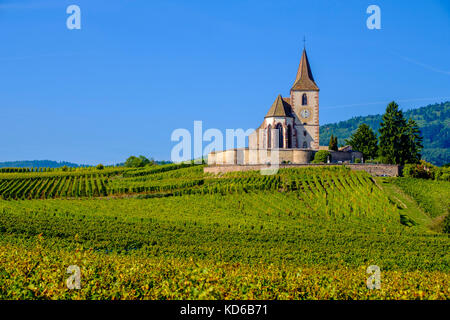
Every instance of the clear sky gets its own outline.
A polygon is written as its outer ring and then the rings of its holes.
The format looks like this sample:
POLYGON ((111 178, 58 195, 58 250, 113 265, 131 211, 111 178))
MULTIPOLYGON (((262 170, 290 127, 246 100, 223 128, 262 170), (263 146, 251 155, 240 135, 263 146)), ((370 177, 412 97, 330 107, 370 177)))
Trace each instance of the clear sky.
POLYGON ((308 55, 314 77, 320 89, 320 123, 324 124, 362 115, 382 113, 387 103, 395 99, 404 110, 450 99, 450 0, 420 1, 347 1, 256 1, 86 0, 0 0, 0 161, 47 159, 89 164, 122 162, 131 154, 142 154, 159 160, 170 159, 170 152, 175 143, 170 141, 172 130, 179 128, 193 129, 193 120, 203 120, 203 128, 257 128, 278 94, 288 96, 295 77, 305 36, 308 55), (68 30, 66 7, 76 3, 81 9, 81 30, 68 30), (373 3, 381 8, 381 30, 368 30, 366 8, 373 3))

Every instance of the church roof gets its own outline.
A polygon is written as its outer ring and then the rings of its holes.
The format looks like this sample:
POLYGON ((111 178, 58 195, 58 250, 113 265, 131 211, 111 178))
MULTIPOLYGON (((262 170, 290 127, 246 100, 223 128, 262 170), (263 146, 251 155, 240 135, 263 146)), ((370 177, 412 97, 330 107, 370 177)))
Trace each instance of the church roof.
POLYGON ((290 97, 282 97, 283 101, 289 105, 291 107, 290 97))
POLYGON ((283 99, 281 95, 278 95, 275 101, 269 110, 265 117, 292 117, 291 108, 291 106, 283 99))
POLYGON ((314 80, 309 63, 306 52, 304 48, 302 55, 295 82, 291 90, 308 90, 319 91, 319 89, 314 80))

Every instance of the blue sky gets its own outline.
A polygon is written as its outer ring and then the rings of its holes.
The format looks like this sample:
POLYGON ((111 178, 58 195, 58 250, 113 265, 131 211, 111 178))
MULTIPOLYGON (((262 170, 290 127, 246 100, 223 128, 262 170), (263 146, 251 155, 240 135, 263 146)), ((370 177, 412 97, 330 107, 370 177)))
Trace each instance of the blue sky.
POLYGON ((193 120, 203 120, 203 128, 257 128, 278 94, 287 95, 295 77, 305 36, 308 55, 315 80, 320 88, 320 123, 324 124, 362 115, 382 113, 389 101, 396 100, 404 110, 450 99, 450 5, 447 0, 437 1, 238 1, 60 0, 8 1, 0 0, 0 161, 45 159, 69 161, 86 164, 122 162, 130 154, 141 154, 161 160, 170 158, 170 152, 175 143, 170 141, 172 130, 179 128, 193 129, 193 120), (68 30, 66 26, 66 7, 76 3, 81 9, 81 30, 68 30), (373 3, 381 8, 381 30, 369 30, 366 26, 366 8, 373 3))

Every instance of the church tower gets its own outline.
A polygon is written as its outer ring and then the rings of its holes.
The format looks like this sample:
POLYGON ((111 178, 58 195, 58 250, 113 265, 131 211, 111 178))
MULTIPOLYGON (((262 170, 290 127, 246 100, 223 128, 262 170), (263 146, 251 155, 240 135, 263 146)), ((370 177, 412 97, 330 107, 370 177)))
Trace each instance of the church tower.
POLYGON ((290 97, 286 97, 278 96, 264 119, 263 123, 254 133, 249 136, 249 149, 296 149, 319 150, 319 89, 314 80, 305 49, 304 48, 301 58, 295 81, 290 91, 290 97))
POLYGON ((305 49, 304 48, 295 81, 290 91, 290 102, 295 119, 295 129, 296 135, 295 143, 297 148, 301 148, 319 150, 319 89, 314 80, 305 49))
MULTIPOLYGON (((208 164, 213 165, 230 164, 247 165, 300 164, 310 163, 319 148, 319 88, 315 82, 305 49, 303 49, 295 81, 291 87, 289 98, 278 95, 258 128, 248 136, 248 148, 232 149, 219 152, 211 152, 208 156, 208 164)), ((357 158, 361 159, 362 153, 354 151, 331 151, 330 162, 347 161, 352 162, 357 158)))

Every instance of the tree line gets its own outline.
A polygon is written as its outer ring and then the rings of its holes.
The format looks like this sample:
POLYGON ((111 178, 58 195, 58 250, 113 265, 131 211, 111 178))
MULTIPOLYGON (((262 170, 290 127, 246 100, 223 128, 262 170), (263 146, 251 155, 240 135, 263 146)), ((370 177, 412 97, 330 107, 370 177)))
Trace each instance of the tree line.
MULTIPOLYGON (((382 163, 403 165, 409 163, 418 163, 421 158, 421 152, 423 148, 423 138, 418 125, 415 121, 410 118, 407 121, 397 103, 394 101, 389 103, 384 114, 383 114, 379 129, 379 139, 371 127, 364 123, 360 125, 356 131, 350 138, 345 140, 345 143, 351 146, 353 150, 362 152, 364 160, 375 159, 382 163)), ((337 137, 330 138, 330 149, 333 150, 337 149, 337 137)))

